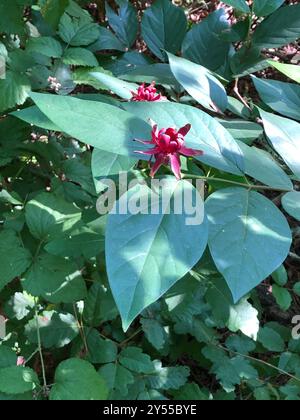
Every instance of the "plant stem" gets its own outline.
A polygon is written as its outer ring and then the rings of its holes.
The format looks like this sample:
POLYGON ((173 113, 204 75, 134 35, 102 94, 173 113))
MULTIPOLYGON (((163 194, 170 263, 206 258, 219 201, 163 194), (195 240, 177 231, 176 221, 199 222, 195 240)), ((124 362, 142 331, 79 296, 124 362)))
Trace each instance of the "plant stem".
POLYGON ((242 183, 242 182, 235 181, 219 178, 203 176, 194 175, 190 174, 187 174, 182 178, 187 179, 197 179, 206 181, 211 182, 221 182, 226 183, 232 185, 243 187, 248 189, 263 190, 275 191, 284 192, 290 192, 294 190, 290 189, 281 189, 263 185, 258 185, 242 183))
POLYGON ((37 332, 38 350, 40 357, 42 371, 43 381, 43 391, 46 393, 48 389, 47 385, 46 374, 45 366, 44 361, 42 349, 41 337, 40 332, 38 317, 38 313, 37 302, 35 302, 35 317, 37 332))
POLYGON ((227 352, 235 355, 244 357, 249 360, 262 364, 277 371, 283 375, 288 376, 289 378, 294 380, 300 383, 300 378, 297 377, 291 374, 286 371, 275 366, 263 360, 247 355, 234 351, 230 350, 225 347, 221 345, 219 345, 215 346, 227 352))

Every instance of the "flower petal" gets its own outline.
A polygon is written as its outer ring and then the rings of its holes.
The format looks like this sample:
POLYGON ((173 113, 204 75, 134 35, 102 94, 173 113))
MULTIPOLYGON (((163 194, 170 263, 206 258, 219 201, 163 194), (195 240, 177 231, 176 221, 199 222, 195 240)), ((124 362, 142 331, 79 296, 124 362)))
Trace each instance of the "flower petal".
POLYGON ((162 154, 161 154, 157 156, 156 160, 151 169, 150 176, 153 178, 160 168, 161 166, 165 164, 165 156, 162 154))
POLYGON ((186 136, 191 129, 191 124, 188 124, 178 130, 180 131, 177 132, 183 136, 186 136))
POLYGON ((170 158, 171 168, 175 176, 178 180, 181 179, 181 165, 179 153, 178 155, 177 153, 175 154, 170 155, 170 158))
POLYGON ((184 146, 183 145, 180 149, 179 153, 185 156, 190 157, 203 155, 204 153, 203 151, 194 149, 188 148, 184 146))

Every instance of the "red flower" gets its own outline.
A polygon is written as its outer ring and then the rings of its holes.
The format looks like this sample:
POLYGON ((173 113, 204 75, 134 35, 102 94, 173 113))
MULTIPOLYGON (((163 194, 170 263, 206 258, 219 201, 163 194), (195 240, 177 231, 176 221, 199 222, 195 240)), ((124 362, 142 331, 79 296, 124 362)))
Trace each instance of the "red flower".
POLYGON ((130 92, 132 93, 132 97, 131 101, 137 102, 144 101, 148 102, 165 100, 166 98, 161 95, 162 94, 157 93, 157 89, 155 87, 155 82, 153 82, 149 85, 147 87, 145 83, 144 83, 139 87, 137 93, 135 92, 130 92))
POLYGON ((136 151, 140 154, 154 156, 155 162, 152 166, 150 174, 153 178, 162 165, 170 165, 173 172, 177 179, 181 179, 181 168, 180 155, 191 157, 199 155, 203 155, 203 151, 185 147, 185 141, 184 137, 187 135, 191 128, 190 123, 178 130, 174 128, 164 128, 159 131, 157 124, 153 123, 152 134, 152 141, 136 140, 144 144, 149 144, 154 145, 154 148, 144 151, 136 151))

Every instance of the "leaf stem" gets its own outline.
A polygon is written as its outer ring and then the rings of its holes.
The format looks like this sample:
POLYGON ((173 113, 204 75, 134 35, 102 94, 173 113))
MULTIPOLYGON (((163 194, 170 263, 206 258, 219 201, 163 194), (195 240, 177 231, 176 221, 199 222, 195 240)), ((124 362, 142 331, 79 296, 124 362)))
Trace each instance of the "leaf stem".
POLYGON ((243 187, 251 190, 253 189, 258 190, 262 190, 277 191, 286 193, 294 190, 290 189, 283 189, 271 187, 270 186, 260 185, 248 184, 236 181, 235 181, 219 178, 205 176, 201 176, 189 174, 185 174, 182 179, 197 179, 206 181, 211 182, 221 182, 226 183, 232 185, 243 187))

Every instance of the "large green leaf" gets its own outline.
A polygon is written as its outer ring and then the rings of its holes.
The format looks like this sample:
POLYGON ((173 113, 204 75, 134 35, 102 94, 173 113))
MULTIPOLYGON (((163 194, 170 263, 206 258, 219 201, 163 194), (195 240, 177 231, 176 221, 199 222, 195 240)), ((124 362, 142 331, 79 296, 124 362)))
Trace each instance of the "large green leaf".
POLYGON ((165 57, 162 50, 166 50, 175 54, 179 51, 187 29, 187 20, 183 9, 175 6, 168 0, 156 0, 150 8, 145 10, 142 20, 142 36, 149 48, 157 57, 163 61, 165 57))
POLYGON ((222 126, 228 130, 235 140, 238 140, 246 144, 251 144, 263 134, 263 128, 258 124, 251 121, 246 121, 238 119, 227 120, 221 119, 216 119, 222 126))
POLYGON ((50 400, 105 400, 108 394, 108 390, 103 379, 101 377, 90 363, 79 359, 69 359, 61 363, 58 367, 55 374, 55 382, 50 394, 50 400))
POLYGON ((230 44, 220 38, 222 32, 229 28, 229 23, 224 9, 220 9, 212 13, 200 23, 192 27, 192 28, 187 34, 184 40, 182 48, 184 57, 194 62, 210 69, 214 71, 223 65, 229 52, 230 44))
POLYGON ((56 126, 53 122, 48 119, 45 114, 43 114, 37 106, 31 106, 15 112, 10 113, 12 114, 11 115, 29 124, 31 124, 38 127, 53 131, 60 131, 60 128, 56 126))
POLYGON ((20 240, 15 232, 10 230, 5 230, 0 233, 0 265, 1 269, 0 274, 0 290, 11 281, 18 276, 24 273, 29 266, 32 258, 29 252, 22 244, 20 240))
POLYGON ((137 12, 135 8, 131 4, 128 0, 116 0, 119 7, 118 12, 116 14, 106 1, 106 12, 109 24, 123 44, 130 48, 136 39, 138 31, 138 27, 137 12))
POLYGON ((285 210, 286 211, 293 217, 299 221, 300 221, 300 192, 293 191, 288 193, 283 196, 282 200, 282 204, 285 210))
POLYGON ((24 277, 22 284, 24 289, 25 290, 32 295, 42 297, 46 300, 53 303, 72 303, 84 299, 87 292, 85 283, 76 264, 63 258, 47 254, 43 254, 37 258, 33 265, 24 277))
POLYGON ((296 81, 296 82, 300 83, 300 66, 297 65, 285 64, 274 61, 268 61, 268 63, 284 74, 291 79, 296 81))
POLYGON ((205 204, 210 224, 209 233, 209 244, 212 256, 217 267, 224 277, 236 302, 276 270, 282 263, 288 255, 292 240, 289 226, 283 215, 272 202, 259 193, 239 188, 230 188, 217 191, 210 196, 205 204))
POLYGON ((295 41, 300 37, 300 4, 297 5, 285 6, 276 11, 259 25, 256 30, 253 37, 253 42, 256 47, 263 48, 277 48, 295 41))
POLYGON ((221 83, 206 68, 187 60, 168 53, 169 60, 172 72, 177 80, 192 97, 203 106, 211 110, 216 110, 216 107, 223 111, 227 109, 228 102, 225 89, 221 83))
POLYGON ((101 179, 117 175, 122 172, 127 172, 133 167, 137 160, 128 156, 123 156, 116 153, 112 153, 103 151, 95 148, 92 155, 92 171, 96 189, 97 193, 103 191, 103 185, 105 184, 101 183, 101 179))
POLYGON ((300 179, 300 157, 299 153, 300 135, 300 124, 292 120, 268 113, 260 109, 260 113, 262 117, 266 134, 275 149, 298 178, 300 179))
POLYGON ((267 151, 254 147, 250 147, 245 144, 238 142, 238 144, 242 151, 244 155, 245 165, 245 173, 255 179, 261 182, 274 188, 283 189, 293 189, 293 184, 288 176, 267 151))
POLYGON ((271 108, 277 112, 283 115, 300 121, 300 86, 294 84, 273 80, 268 80, 260 79, 254 76, 252 76, 255 86, 262 100, 271 108))
POLYGON ((134 202, 139 206, 137 199, 144 209, 141 214, 117 214, 110 214, 108 221, 106 237, 106 252, 107 270, 112 291, 123 321, 123 329, 127 330, 132 321, 148 306, 158 299, 193 267, 201 257, 206 247, 207 241, 207 222, 205 216, 203 223, 192 226, 187 224, 185 209, 181 214, 176 214, 172 209, 169 215, 167 209, 160 208, 157 214, 150 214, 151 203, 150 194, 161 205, 163 199, 173 207, 174 200, 180 200, 182 192, 192 194, 191 200, 198 199, 198 208, 200 212, 202 199, 199 194, 189 182, 184 181, 178 182, 173 177, 169 177, 164 180, 163 189, 154 194, 145 184, 138 185, 122 196, 118 204, 122 207, 134 202))
POLYGON ((131 83, 129 83, 120 79, 105 73, 99 72, 92 72, 89 74, 103 85, 103 86, 122 98, 128 100, 132 98, 132 92, 133 92, 137 91, 138 87, 138 85, 131 83))
POLYGON ((26 204, 26 218, 27 224, 33 236, 34 236, 38 239, 45 241, 72 228, 81 218, 81 211, 77 207, 52 193, 42 193, 26 204))
POLYGON ((97 148, 105 151, 127 156, 133 153, 136 149, 136 144, 133 140, 136 138, 146 138, 150 130, 150 126, 140 119, 114 106, 102 103, 55 95, 38 94, 34 93, 32 97, 36 104, 45 115, 57 126, 63 131, 81 141, 92 145, 97 148))
MULTIPOLYGON (((196 149, 200 149, 204 151, 204 155, 196 158, 200 161, 224 171, 240 175, 244 170, 244 164, 243 153, 233 138, 225 128, 209 115, 199 109, 189 106, 171 103, 135 103, 124 103, 123 107, 130 112, 147 121, 151 118, 157 123, 160 128, 174 126, 178 128, 183 126, 188 123, 192 124, 192 128, 186 139, 187 146, 196 149)), ((150 138, 149 133, 146 138, 150 138)))
POLYGON ((272 13, 278 9, 284 2, 284 0, 254 0, 253 7, 253 11, 255 15, 259 17, 266 16, 272 13))

